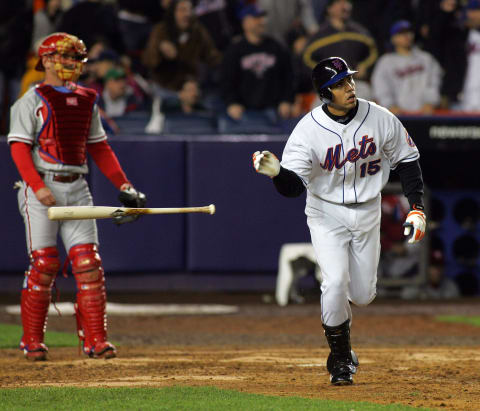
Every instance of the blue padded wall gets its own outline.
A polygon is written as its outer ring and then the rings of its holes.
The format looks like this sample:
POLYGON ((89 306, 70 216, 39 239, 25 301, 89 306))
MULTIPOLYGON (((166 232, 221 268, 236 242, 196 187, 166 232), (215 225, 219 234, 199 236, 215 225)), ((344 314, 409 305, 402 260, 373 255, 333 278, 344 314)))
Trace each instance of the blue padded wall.
POLYGON ((0 271, 7 272, 22 271, 28 268, 28 255, 26 247, 25 232, 23 221, 18 209, 17 196, 17 191, 13 189, 14 182, 21 179, 11 157, 9 146, 2 143, 0 146, 0 156, 4 160, 0 162, 0 179, 3 190, 2 201, 0 201, 0 211, 2 218, 1 230, 2 244, 0 255, 0 271))
POLYGON ((257 150, 269 150, 281 157, 285 141, 260 141, 252 142, 232 139, 230 142, 220 141, 191 142, 187 147, 187 196, 190 204, 203 205, 214 203, 218 210, 214 216, 202 215, 189 215, 187 227, 187 269, 194 271, 277 271, 279 250, 282 244, 288 242, 309 242, 310 238, 304 213, 305 201, 305 194, 298 198, 288 199, 278 194, 272 182, 268 177, 256 173, 252 166, 252 154, 257 150))
MULTIPOLYGON (((159 215, 143 216, 136 222, 117 226, 110 220, 97 220, 100 240, 100 252, 106 271, 142 272, 147 271, 180 271, 184 269, 184 243, 185 219, 184 215, 159 215)), ((136 140, 112 141, 110 143, 128 177, 135 187, 147 195, 147 207, 179 207, 185 203, 184 191, 185 181, 184 142, 145 141, 136 140)), ((118 192, 93 163, 90 172, 90 183, 95 205, 122 205, 118 200, 118 192)))
POLYGON ((430 232, 432 241, 431 245, 435 248, 443 248, 445 261, 446 275, 460 282, 458 276, 466 274, 476 278, 480 283, 480 270, 479 266, 480 254, 480 227, 479 223, 480 213, 480 192, 471 190, 433 190, 431 195, 432 201, 431 211, 434 227, 430 232))

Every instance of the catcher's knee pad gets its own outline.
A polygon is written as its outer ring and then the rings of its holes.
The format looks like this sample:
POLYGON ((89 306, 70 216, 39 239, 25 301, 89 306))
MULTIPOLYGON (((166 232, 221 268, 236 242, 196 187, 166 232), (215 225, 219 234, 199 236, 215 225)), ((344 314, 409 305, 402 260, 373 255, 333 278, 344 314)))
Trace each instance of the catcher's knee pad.
POLYGON ((101 350, 114 351, 114 347, 107 342, 106 323, 106 295, 104 274, 99 254, 95 244, 83 244, 72 247, 69 252, 69 257, 72 263, 72 271, 75 277, 77 284, 77 302, 75 307, 77 320, 78 333, 79 337, 83 344, 84 351, 87 355, 94 356, 99 355, 98 351, 98 347, 102 347, 101 350))
POLYGON ((98 253, 97 246, 94 244, 80 244, 72 247, 69 252, 69 256, 72 266, 72 271, 75 277, 79 291, 84 291, 98 289, 104 287, 104 277, 101 259, 98 253))
POLYGON ((57 247, 48 247, 41 249, 35 250, 30 254, 31 264, 25 277, 21 299, 21 313, 23 329, 24 333, 21 341, 20 348, 24 350, 26 354, 31 351, 37 351, 37 348, 46 348, 43 344, 44 333, 47 319, 47 315, 51 297, 51 289, 57 273, 60 267, 60 262, 57 247))

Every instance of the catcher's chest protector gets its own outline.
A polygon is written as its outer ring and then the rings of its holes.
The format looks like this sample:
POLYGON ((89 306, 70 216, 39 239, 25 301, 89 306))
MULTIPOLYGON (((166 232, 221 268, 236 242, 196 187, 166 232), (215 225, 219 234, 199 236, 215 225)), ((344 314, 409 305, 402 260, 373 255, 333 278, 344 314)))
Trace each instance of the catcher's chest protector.
POLYGON ((43 159, 48 162, 72 165, 83 165, 86 160, 86 143, 89 135, 93 109, 96 98, 96 92, 87 88, 79 87, 70 92, 61 92, 48 85, 36 87, 35 92, 43 99, 45 107, 42 111, 44 118, 44 124, 38 136, 38 140, 41 148, 40 152, 43 159))

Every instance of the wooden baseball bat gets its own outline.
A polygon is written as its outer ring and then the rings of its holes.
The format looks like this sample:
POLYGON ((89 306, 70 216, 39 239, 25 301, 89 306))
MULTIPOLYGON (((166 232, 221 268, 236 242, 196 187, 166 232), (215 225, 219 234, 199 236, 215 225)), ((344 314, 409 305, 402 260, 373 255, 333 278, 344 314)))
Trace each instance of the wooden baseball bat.
POLYGON ((205 213, 213 215, 215 212, 215 204, 210 204, 209 206, 197 207, 171 208, 133 208, 121 207, 99 206, 77 206, 55 207, 50 207, 48 210, 48 218, 51 220, 70 220, 93 219, 98 219, 111 218, 119 216, 154 214, 198 213, 205 213))

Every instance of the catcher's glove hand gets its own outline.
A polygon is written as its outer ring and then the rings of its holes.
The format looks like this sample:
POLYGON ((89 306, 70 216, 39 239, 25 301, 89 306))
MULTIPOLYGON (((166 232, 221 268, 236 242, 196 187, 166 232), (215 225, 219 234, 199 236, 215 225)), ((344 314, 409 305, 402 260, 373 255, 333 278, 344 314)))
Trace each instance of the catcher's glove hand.
POLYGON ((403 225, 405 227, 404 231, 404 235, 409 236, 408 243, 412 244, 419 242, 424 237, 426 228, 426 216, 421 206, 414 205, 412 210, 409 212, 403 225))
POLYGON ((280 171, 280 163, 277 157, 272 153, 268 151, 258 151, 253 154, 253 166, 257 172, 268 176, 272 178, 278 175, 280 171))
MULTIPOLYGON (((128 187, 120 192, 118 199, 122 203, 124 207, 135 208, 141 208, 145 207, 146 203, 146 198, 145 194, 141 192, 136 190, 132 187, 128 187)), ((124 216, 114 217, 114 223, 118 225, 130 222, 136 221, 141 215, 130 215, 128 216, 124 216)))

